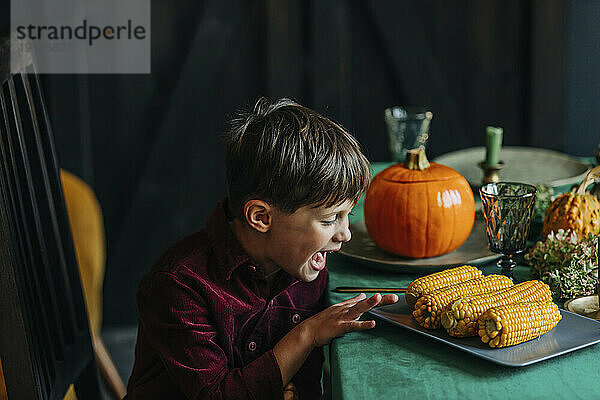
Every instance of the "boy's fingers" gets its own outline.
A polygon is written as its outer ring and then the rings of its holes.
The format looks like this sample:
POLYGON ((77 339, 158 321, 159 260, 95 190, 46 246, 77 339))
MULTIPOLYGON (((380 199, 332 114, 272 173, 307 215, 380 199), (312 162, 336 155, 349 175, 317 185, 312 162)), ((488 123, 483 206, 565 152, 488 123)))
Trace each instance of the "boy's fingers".
POLYGON ((342 305, 348 304, 355 303, 362 300, 366 298, 366 297, 365 293, 360 293, 360 294, 356 296, 346 300, 339 303, 337 304, 342 305))
POLYGON ((378 305, 380 306, 385 305, 396 303, 398 300, 398 296, 395 294, 387 294, 383 296, 381 301, 378 305))
POLYGON ((348 321, 345 327, 346 329, 346 333, 350 332, 357 331, 365 330, 374 328, 376 324, 374 320, 369 320, 367 321, 348 321))
POLYGON ((349 309, 348 310, 348 314, 350 315, 351 319, 355 319, 359 317, 364 313, 371 309, 377 305, 381 302, 382 297, 378 292, 376 294, 369 298, 365 300, 358 302, 349 309))

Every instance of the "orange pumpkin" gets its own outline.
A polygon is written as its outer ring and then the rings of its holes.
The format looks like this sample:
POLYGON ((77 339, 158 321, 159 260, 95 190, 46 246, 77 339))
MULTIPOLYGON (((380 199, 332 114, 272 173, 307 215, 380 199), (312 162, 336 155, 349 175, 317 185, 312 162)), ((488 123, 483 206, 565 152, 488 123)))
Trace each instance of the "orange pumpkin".
POLYGON ((369 235, 378 246, 385 251, 412 258, 433 257, 453 251, 464 243, 470 234, 474 223, 475 214, 473 193, 466 179, 455 170, 440 164, 428 162, 423 149, 408 151, 406 163, 392 165, 375 176, 366 195, 364 210, 365 222, 369 235))

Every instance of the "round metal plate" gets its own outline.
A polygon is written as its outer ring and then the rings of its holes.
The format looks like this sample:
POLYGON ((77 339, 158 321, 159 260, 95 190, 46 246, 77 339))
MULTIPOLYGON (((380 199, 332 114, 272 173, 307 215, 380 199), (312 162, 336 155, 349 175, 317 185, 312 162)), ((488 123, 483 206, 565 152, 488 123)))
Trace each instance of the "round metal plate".
MULTIPOLYGON (((500 158, 504 163, 504 167, 499 171, 500 181, 520 182, 534 184, 544 184, 554 187, 578 183, 582 180, 589 169, 588 165, 573 157, 553 151, 544 149, 529 147, 505 146, 500 153, 500 158)), ((483 173, 478 163, 485 159, 485 147, 475 147, 448 153, 440 156, 432 161, 451 167, 464 176, 473 187, 480 187, 483 177, 483 173)))
POLYGON ((370 268, 403 273, 417 272, 422 273, 429 273, 445 269, 451 266, 468 264, 473 265, 482 265, 498 259, 499 255, 491 252, 488 248, 488 242, 483 221, 475 220, 471 234, 463 245, 452 252, 436 257, 417 259, 408 258, 385 252, 377 247, 367 233, 364 221, 349 225, 352 233, 352 239, 342 247, 339 253, 350 258, 354 261, 370 268))

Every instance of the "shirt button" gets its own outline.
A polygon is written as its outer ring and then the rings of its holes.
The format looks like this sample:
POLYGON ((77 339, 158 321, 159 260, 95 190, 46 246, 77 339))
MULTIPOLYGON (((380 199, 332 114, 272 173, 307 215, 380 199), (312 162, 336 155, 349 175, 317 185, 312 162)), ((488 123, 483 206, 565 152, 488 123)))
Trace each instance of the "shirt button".
POLYGON ((249 271, 254 272, 256 272, 256 267, 252 265, 251 265, 248 267, 249 271))
POLYGON ((269 302, 269 306, 271 306, 271 308, 274 304, 274 300, 272 300, 269 302))
POLYGON ((298 315, 297 313, 292 316, 292 322, 295 324, 297 324, 300 320, 301 319, 299 313, 298 315))
POLYGON ((257 346, 256 342, 252 341, 248 343, 248 349, 251 351, 255 351, 257 346))

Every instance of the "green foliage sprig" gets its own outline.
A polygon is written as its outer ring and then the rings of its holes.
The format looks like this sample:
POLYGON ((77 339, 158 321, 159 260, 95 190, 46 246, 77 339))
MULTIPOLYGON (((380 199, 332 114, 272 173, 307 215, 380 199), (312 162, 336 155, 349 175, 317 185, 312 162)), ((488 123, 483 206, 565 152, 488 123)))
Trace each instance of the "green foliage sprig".
POLYGON ((598 256, 597 252, 598 236, 590 235, 582 239, 578 239, 577 235, 570 231, 565 231, 561 229, 556 233, 552 232, 543 242, 539 241, 524 258, 532 267, 534 277, 541 280, 549 285, 554 293, 563 299, 594 294, 596 282, 591 275, 591 270, 598 267, 598 256))
POLYGON ((536 185, 537 190, 536 199, 532 215, 532 220, 535 221, 543 222, 545 215, 546 211, 551 204, 554 196, 554 189, 549 186, 541 184, 536 185))

